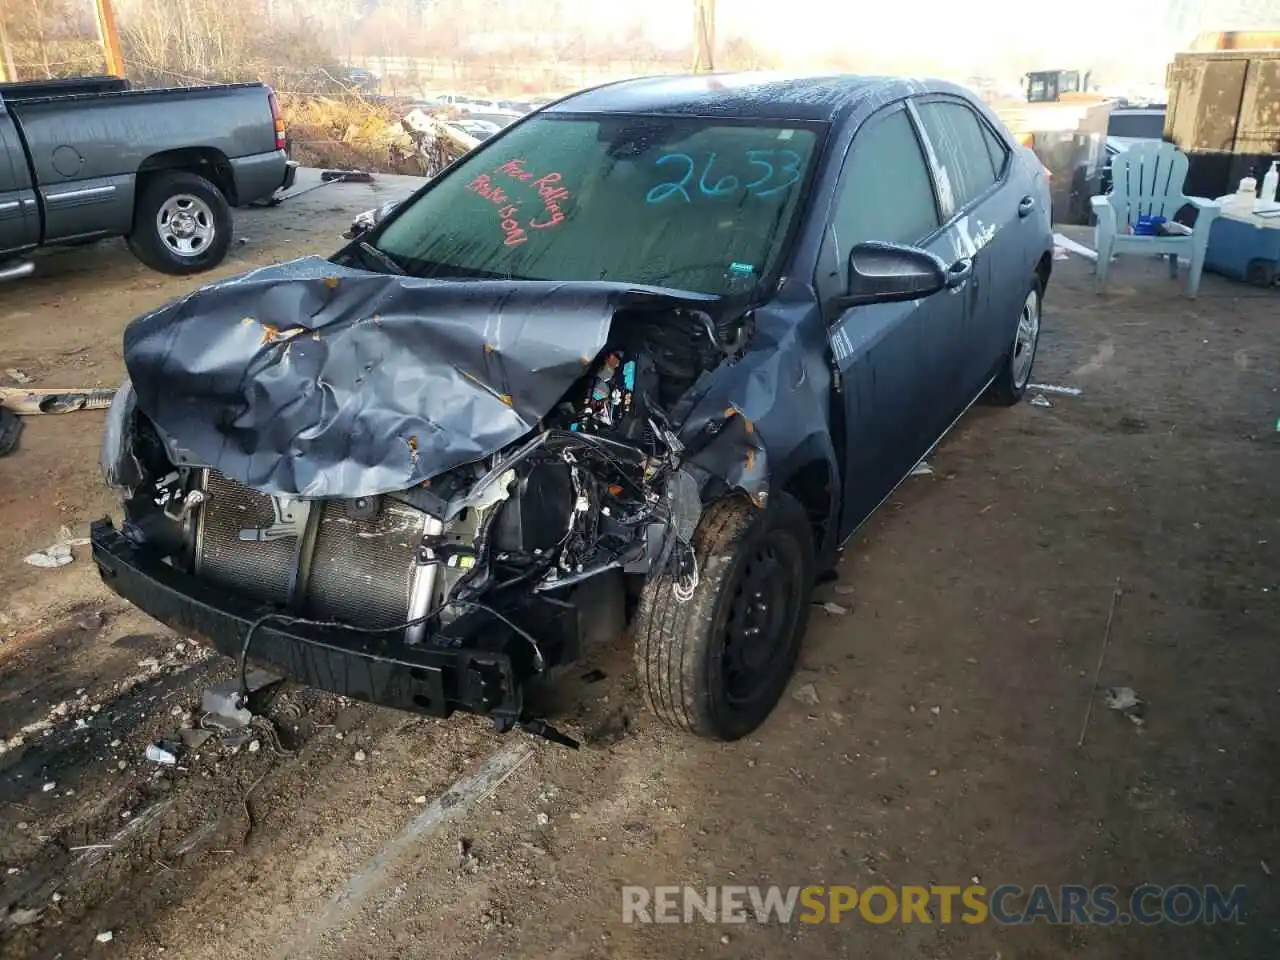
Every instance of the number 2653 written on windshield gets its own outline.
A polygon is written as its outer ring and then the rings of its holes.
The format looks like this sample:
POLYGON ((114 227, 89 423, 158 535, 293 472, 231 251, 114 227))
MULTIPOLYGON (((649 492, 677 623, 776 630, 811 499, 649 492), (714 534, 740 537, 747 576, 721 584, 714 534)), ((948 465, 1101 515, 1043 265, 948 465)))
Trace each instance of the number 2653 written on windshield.
POLYGON ((780 193, 800 181, 802 157, 793 150, 756 149, 745 151, 745 162, 756 178, 744 183, 745 178, 732 174, 716 175, 717 154, 712 151, 701 164, 687 153, 667 153, 655 160, 655 166, 668 167, 676 178, 652 187, 646 194, 646 203, 657 204, 677 197, 686 202, 693 202, 693 194, 709 197, 724 197, 745 191, 749 195, 762 198, 780 193))

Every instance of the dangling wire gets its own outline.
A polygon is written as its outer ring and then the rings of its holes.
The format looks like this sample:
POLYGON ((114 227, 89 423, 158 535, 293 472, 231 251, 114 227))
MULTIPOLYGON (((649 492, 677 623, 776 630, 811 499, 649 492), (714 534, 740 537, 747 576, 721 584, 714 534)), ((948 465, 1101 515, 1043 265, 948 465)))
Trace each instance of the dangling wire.
POLYGON ((696 553, 691 545, 681 543, 684 552, 683 563, 679 563, 681 569, 675 573, 672 586, 672 592, 677 602, 683 604, 691 600, 700 582, 698 565, 696 553))

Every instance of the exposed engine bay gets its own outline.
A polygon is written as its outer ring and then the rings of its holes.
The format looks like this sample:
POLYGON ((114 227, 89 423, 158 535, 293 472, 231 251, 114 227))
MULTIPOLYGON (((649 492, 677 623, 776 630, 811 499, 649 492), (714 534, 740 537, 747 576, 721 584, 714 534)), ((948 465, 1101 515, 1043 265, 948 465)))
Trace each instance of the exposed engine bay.
MULTIPOLYGON (((413 651, 466 651, 468 676, 427 680, 428 691, 408 695, 408 708, 447 715, 454 707, 492 714, 507 725, 521 721, 521 684, 581 656, 578 597, 587 584, 605 575, 672 576, 677 598, 690 596, 699 578, 692 545, 709 474, 690 463, 673 416, 688 409, 688 398, 703 375, 736 358, 745 337, 739 327, 720 324, 698 306, 654 301, 612 309, 603 346, 591 357, 579 356, 579 375, 527 433, 494 452, 437 472, 403 489, 320 497, 253 486, 201 451, 198 430, 187 430, 141 388, 121 390, 110 417, 102 455, 105 474, 125 500, 124 540, 190 579, 233 595, 257 616, 247 629, 219 644, 226 652, 238 645, 242 670, 259 630, 305 627, 365 635, 390 662, 412 660, 413 651), (477 651, 504 658, 487 664, 477 651)), ((257 377, 265 383, 291 356, 279 348, 257 377)), ((246 419, 243 407, 215 420, 224 435, 246 419)), ((409 462, 421 464, 419 447, 409 462)))

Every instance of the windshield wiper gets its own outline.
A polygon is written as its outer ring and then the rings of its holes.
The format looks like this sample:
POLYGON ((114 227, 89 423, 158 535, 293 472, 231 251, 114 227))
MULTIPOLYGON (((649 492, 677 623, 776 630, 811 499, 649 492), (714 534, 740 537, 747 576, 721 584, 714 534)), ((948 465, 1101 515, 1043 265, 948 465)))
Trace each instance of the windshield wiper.
POLYGON ((362 253, 385 268, 387 272, 397 275, 403 276, 407 273, 392 257, 365 241, 358 241, 358 246, 362 253))

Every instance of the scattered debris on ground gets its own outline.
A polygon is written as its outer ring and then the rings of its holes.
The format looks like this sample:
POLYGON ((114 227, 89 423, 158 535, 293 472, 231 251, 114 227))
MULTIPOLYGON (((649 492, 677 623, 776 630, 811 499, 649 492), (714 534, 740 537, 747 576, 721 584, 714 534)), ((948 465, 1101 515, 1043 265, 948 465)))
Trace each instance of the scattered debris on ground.
POLYGON ((73 562, 73 556, 71 548, 68 543, 60 541, 44 549, 30 554, 24 558, 24 562, 32 566, 50 569, 65 566, 73 562))
POLYGON ((1079 388, 1067 386, 1049 384, 1033 383, 1028 385, 1028 390, 1032 390, 1044 394, 1051 394, 1055 395, 1077 397, 1082 395, 1082 390, 1079 388))
POLYGON ((1054 241, 1057 249, 1062 249, 1064 253, 1068 251, 1096 263, 1097 259, 1097 252, 1090 248, 1071 239, 1060 233, 1054 233, 1054 241))
POLYGON ((1115 616, 1119 601, 1123 594, 1121 579, 1117 577, 1112 591, 1110 604, 1100 651, 1096 666, 1091 688, 1091 692, 1077 745, 1077 749, 1083 746, 1086 738, 1089 724, 1092 715, 1095 698, 1094 693, 1098 688, 1101 675, 1109 647, 1115 616))
POLYGON ((1035 406, 1045 408, 1049 408, 1053 406, 1052 402, 1047 399, 1042 393, 1038 393, 1029 401, 1032 406, 1035 406))
POLYGON ((90 541, 89 537, 76 537, 69 527, 63 526, 59 531, 58 540, 50 546, 25 557, 23 561, 29 565, 41 568, 58 568, 72 563, 74 558, 72 551, 72 547, 80 547, 89 545, 90 541))
POLYGON ((146 759, 160 765, 174 766, 177 762, 177 752, 171 744, 149 744, 146 749, 145 754, 146 759))
POLYGON ((0 404, 21 415, 59 414, 83 410, 103 410, 109 407, 116 391, 112 388, 65 389, 5 388, 0 386, 0 404))
POLYGON ((808 705, 817 705, 821 702, 814 683, 810 682, 801 685, 793 692, 792 697, 799 702, 808 705))
POLYGON ((1109 688, 1105 691, 1105 703, 1108 708, 1121 713, 1137 726, 1141 727, 1145 722, 1143 709, 1144 703, 1131 687, 1121 686, 1109 688))

